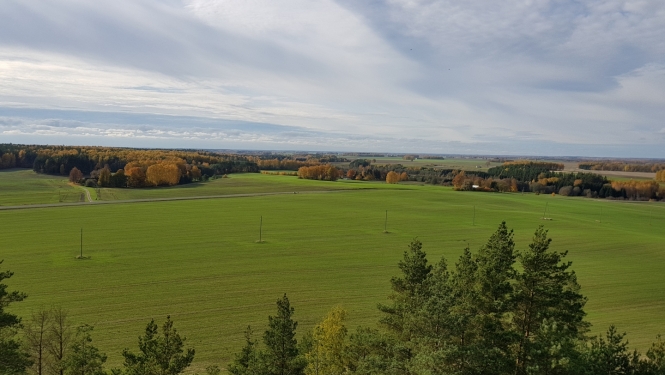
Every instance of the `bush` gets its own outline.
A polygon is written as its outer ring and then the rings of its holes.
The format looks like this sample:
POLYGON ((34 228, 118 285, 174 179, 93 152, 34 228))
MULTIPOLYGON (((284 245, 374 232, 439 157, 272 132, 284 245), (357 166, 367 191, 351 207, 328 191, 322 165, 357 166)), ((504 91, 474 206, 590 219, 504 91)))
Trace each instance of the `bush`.
POLYGON ((559 195, 564 196, 570 196, 573 190, 573 187, 571 186, 565 186, 559 189, 559 195))

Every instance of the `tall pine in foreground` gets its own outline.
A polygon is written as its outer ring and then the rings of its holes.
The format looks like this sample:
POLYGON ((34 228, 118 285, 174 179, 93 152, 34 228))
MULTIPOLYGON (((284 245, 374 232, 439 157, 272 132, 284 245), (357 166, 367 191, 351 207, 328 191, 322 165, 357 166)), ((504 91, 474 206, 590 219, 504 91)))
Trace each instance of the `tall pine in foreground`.
POLYGON ((277 316, 269 316, 269 328, 264 332, 263 340, 265 347, 265 351, 262 356, 263 370, 261 373, 268 375, 302 375, 307 362, 300 355, 295 336, 298 323, 291 318, 295 310, 290 305, 288 297, 285 293, 282 298, 277 301, 277 316))
MULTIPOLYGON (((32 364, 27 353, 22 350, 20 343, 16 338, 16 332, 20 325, 20 317, 4 311, 10 304, 24 300, 28 295, 17 291, 7 292, 7 285, 2 281, 12 277, 13 273, 9 271, 0 271, 0 374, 7 375, 24 374, 27 367, 32 364)), ((4 262, 0 259, 0 265, 4 262)))
POLYGON ((563 261, 568 252, 561 253, 548 250, 552 239, 547 237, 547 231, 541 226, 536 231, 528 250, 519 253, 518 257, 523 270, 517 276, 513 298, 514 305, 512 323, 519 337, 515 352, 516 374, 523 374, 546 371, 553 373, 567 371, 567 367, 571 362, 571 351, 562 351, 561 347, 570 347, 572 340, 580 339, 589 326, 584 320, 585 313, 583 309, 587 299, 579 293, 580 288, 574 272, 569 270, 571 263, 563 261))

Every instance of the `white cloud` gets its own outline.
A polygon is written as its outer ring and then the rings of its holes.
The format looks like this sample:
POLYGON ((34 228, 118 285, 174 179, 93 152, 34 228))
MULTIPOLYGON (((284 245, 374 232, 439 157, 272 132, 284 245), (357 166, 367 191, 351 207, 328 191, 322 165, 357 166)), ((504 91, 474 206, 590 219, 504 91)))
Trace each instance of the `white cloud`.
MULTIPOLYGON (((640 153, 644 144, 663 144, 661 119, 665 117, 665 4, 659 1, 595 0, 582 3, 564 0, 503 1, 393 0, 369 7, 359 2, 287 0, 278 3, 266 0, 228 1, 195 0, 98 3, 51 0, 38 3, 9 1, 0 12, 0 70, 0 108, 59 109, 64 124, 75 111, 173 116, 287 126, 307 134, 281 132, 280 136, 236 128, 242 139, 213 129, 199 130, 185 123, 176 130, 155 124, 151 134, 128 123, 80 124, 74 127, 32 128, 20 134, 23 138, 35 135, 108 137, 159 140, 180 138, 193 141, 250 142, 343 148, 377 138, 386 150, 427 144, 434 153, 438 142, 443 153, 452 141, 470 145, 491 142, 515 142, 552 142, 563 144, 627 145, 640 153)), ((15 139, 17 128, 5 124, 2 138, 15 139)))

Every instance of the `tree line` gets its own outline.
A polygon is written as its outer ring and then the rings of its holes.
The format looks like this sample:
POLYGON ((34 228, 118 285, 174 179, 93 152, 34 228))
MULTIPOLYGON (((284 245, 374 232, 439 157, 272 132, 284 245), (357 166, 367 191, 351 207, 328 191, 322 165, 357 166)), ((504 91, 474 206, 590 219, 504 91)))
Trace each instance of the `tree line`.
POLYGON ((614 161, 606 161, 604 162, 586 162, 578 164, 580 169, 590 170, 609 171, 641 172, 657 172, 665 169, 665 163, 652 163, 648 162, 638 163, 630 163, 614 161))
POLYGON ((31 168, 38 173, 69 176, 70 181, 90 186, 111 187, 130 187, 134 188, 158 186, 169 186, 197 181, 236 172, 259 172, 259 166, 244 156, 228 154, 221 154, 204 151, 164 150, 96 147, 49 146, 0 144, 0 168, 31 168))

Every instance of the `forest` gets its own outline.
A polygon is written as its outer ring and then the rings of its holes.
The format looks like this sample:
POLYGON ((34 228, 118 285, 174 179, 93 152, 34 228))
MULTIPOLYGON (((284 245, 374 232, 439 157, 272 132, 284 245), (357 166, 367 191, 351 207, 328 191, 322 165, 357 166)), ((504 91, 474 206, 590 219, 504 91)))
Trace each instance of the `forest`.
POLYGON ((242 172, 259 172, 259 165, 243 156, 200 151, 140 149, 97 147, 47 146, 0 144, 1 169, 12 168, 31 168, 38 173, 54 175, 69 176, 71 181, 93 187, 130 187, 134 188, 158 186, 169 186, 203 180, 220 175, 242 172))
POLYGON ((648 162, 638 163, 629 163, 621 161, 607 161, 605 162, 586 162, 578 164, 580 169, 590 170, 609 171, 641 172, 657 172, 665 169, 665 163, 652 163, 648 162))
MULTIPOLYGON (((233 375, 275 375, 374 374, 402 375, 423 374, 619 374, 649 375, 665 374, 665 342, 654 332, 655 341, 645 354, 630 350, 624 333, 611 325, 603 335, 590 336, 584 308, 587 302, 566 253, 549 249, 552 241, 544 227, 537 228, 529 245, 522 250, 517 250, 513 232, 502 222, 484 245, 473 252, 467 247, 453 265, 445 257, 431 264, 422 244, 417 238, 411 242, 398 265, 399 274, 390 279, 389 303, 377 305, 381 315, 376 327, 359 327, 351 331, 345 324, 347 311, 337 305, 311 330, 299 333, 294 308, 285 294, 277 300, 275 315, 269 315, 267 329, 257 338, 250 327, 245 328, 245 345, 239 349, 231 363, 209 366, 205 372, 210 375, 220 374, 223 366, 233 375)), ((85 324, 74 326, 67 312, 57 307, 38 310, 24 320, 6 311, 7 307, 26 298, 24 293, 9 290, 6 281, 14 274, 5 270, 0 277, 0 374, 121 375, 176 375, 187 371, 195 357, 195 349, 185 345, 186 339, 176 330, 169 316, 160 328, 152 319, 138 339, 138 350, 123 349, 121 368, 106 369, 107 355, 94 346, 93 327, 85 324)))

